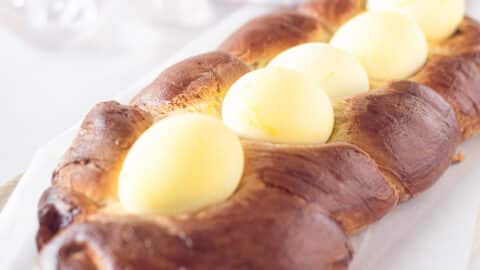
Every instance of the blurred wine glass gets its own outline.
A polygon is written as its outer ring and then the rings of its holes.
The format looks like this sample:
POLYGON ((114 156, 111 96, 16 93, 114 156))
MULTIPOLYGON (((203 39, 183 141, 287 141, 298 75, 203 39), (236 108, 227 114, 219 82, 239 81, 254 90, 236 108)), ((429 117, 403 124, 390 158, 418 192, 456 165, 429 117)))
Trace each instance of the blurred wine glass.
POLYGON ((185 28, 199 28, 214 23, 218 17, 223 17, 222 10, 226 10, 224 6, 238 6, 243 4, 284 5, 296 3, 300 0, 138 0, 134 1, 122 0, 0 0, 0 21, 9 28, 30 42, 39 46, 49 48, 58 48, 87 36, 95 32, 103 22, 109 21, 114 27, 113 18, 123 20, 132 19, 156 26, 171 26, 185 28), (112 14, 114 10, 127 11, 120 14, 112 14))
POLYGON ((95 30, 101 17, 100 12, 108 9, 107 4, 111 4, 111 1, 105 0, 0 0, 0 19, 9 27, 26 39, 35 43, 41 46, 52 47, 57 47, 71 41, 95 30))
MULTIPOLYGON (((215 19, 214 4, 208 0, 141 0, 137 1, 119 0, 0 0, 0 20, 12 30, 27 40, 43 47, 50 47, 57 48, 94 32, 98 29, 102 21, 111 20, 114 16, 110 16, 109 12, 123 8, 124 13, 136 19, 155 24, 172 25, 176 27, 197 27, 206 25, 215 19)), ((128 18, 120 18, 116 19, 124 20, 128 18)))

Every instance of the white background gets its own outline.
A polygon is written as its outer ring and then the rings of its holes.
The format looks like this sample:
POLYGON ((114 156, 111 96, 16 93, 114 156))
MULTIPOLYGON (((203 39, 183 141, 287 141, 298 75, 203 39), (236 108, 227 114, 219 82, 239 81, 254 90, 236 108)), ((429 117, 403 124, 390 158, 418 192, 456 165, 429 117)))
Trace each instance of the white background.
POLYGON ((146 21, 140 10, 116 10, 93 36, 76 43, 60 49, 43 49, 21 38, 0 15, 0 184, 19 174, 26 169, 35 150, 59 133, 76 123, 97 102, 108 99, 123 90, 146 73, 166 60, 216 22, 227 16, 239 6, 238 4, 216 4, 214 11, 214 21, 208 25, 192 28, 167 23, 146 21))

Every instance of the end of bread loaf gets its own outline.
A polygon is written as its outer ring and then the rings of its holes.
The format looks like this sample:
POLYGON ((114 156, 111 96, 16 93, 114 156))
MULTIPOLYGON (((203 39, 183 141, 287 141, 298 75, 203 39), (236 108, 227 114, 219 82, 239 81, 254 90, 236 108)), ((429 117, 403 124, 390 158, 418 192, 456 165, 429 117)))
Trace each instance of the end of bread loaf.
POLYGON ((330 33, 320 21, 313 17, 294 11, 282 11, 261 16, 250 21, 241 27, 222 43, 219 48, 221 50, 236 56, 251 67, 255 69, 266 66, 270 60, 283 51, 294 46, 307 42, 322 41, 326 41, 330 38, 330 33))
POLYGON ((74 223, 77 223, 86 220, 88 216, 94 214, 97 210, 97 205, 88 198, 82 195, 67 191, 55 187, 51 187, 43 193, 38 205, 38 211, 39 229, 36 236, 36 243, 39 250, 51 240, 54 236, 67 227, 74 223))
POLYGON ((41 269, 51 269, 59 266, 63 269, 71 269, 79 265, 99 267, 113 264, 116 268, 177 270, 183 268, 191 270, 218 269, 242 269, 246 267, 253 269, 274 269, 281 270, 304 269, 331 269, 346 270, 352 258, 352 250, 347 237, 338 225, 324 214, 324 210, 293 195, 280 188, 266 186, 255 178, 249 178, 232 198, 223 204, 186 218, 168 219, 168 226, 154 218, 143 216, 99 216, 87 222, 73 225, 55 238, 41 252, 39 262, 41 269))

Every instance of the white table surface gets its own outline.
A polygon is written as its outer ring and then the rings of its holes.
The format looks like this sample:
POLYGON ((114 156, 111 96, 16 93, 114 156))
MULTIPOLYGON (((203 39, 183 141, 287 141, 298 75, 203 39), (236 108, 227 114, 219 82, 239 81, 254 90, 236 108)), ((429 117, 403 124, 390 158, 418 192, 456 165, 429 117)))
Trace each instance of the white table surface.
MULTIPOLYGON (((130 85, 153 67, 160 64, 190 41, 202 33, 208 26, 190 28, 161 24, 155 25, 142 19, 133 12, 126 12, 111 19, 99 29, 95 35, 67 47, 47 50, 39 48, 21 38, 4 23, 0 24, 0 164, 0 184, 22 172, 28 165, 35 150, 57 134, 73 125, 97 102, 110 98, 130 85)), ((215 10, 216 14, 215 20, 221 20, 239 5, 225 4, 216 6, 215 10)))

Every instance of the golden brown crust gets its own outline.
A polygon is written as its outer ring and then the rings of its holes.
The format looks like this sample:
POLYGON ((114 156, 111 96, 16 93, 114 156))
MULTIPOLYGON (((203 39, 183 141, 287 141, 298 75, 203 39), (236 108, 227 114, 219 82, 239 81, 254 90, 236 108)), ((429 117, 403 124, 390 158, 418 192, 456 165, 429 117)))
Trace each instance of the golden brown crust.
POLYGON ((303 13, 313 16, 320 20, 333 32, 340 27, 344 23, 358 14, 365 11, 366 5, 366 0, 311 0, 301 4, 298 8, 298 10, 303 13))
POLYGON ((378 169, 375 163, 368 155, 358 148, 352 145, 335 143, 327 145, 313 146, 302 146, 274 145, 262 143, 248 142, 244 146, 246 154, 246 174, 257 178, 269 186, 273 186, 287 191, 310 202, 317 204, 339 223, 347 234, 351 234, 377 221, 396 205, 398 198, 394 189, 390 187, 378 169))
POLYGON ((80 194, 64 190, 55 187, 51 187, 43 193, 38 206, 38 211, 39 229, 36 236, 37 248, 40 249, 52 239, 60 231, 74 223, 77 223, 86 220, 91 215, 96 213, 98 206, 88 198, 80 194))
POLYGON ((461 24, 459 28, 451 37, 432 46, 430 50, 430 54, 438 54, 450 56, 457 55, 469 52, 480 51, 480 26, 479 22, 469 17, 465 17, 461 24))
POLYGON ((246 141, 244 145, 246 154, 246 167, 240 190, 228 201, 193 215, 177 218, 163 218, 117 215, 97 215, 82 224, 70 227, 42 251, 41 264, 53 263, 59 269, 96 269, 106 265, 114 265, 120 269, 177 269, 182 266, 188 269, 242 269, 247 266, 254 269, 347 269, 352 254, 344 233, 324 215, 331 215, 349 234, 379 219, 393 207, 397 200, 396 194, 386 182, 373 161, 363 151, 352 145, 345 144, 293 147, 246 141), (129 243, 129 248, 125 249, 124 243, 129 243), (278 244, 278 239, 287 244, 278 244))
POLYGON ((150 115, 136 108, 122 105, 116 102, 104 102, 96 105, 86 116, 75 139, 52 176, 52 181, 54 186, 73 191, 83 195, 98 203, 116 199, 117 189, 117 178, 124 159, 130 148, 139 136, 153 123, 150 115))
POLYGON ((42 269, 223 269, 322 269, 345 270, 352 258, 352 252, 346 236, 383 217, 397 202, 399 196, 404 199, 417 194, 432 185, 451 163, 462 132, 466 138, 480 131, 479 97, 475 90, 479 89, 480 79, 479 27, 476 22, 466 18, 457 34, 447 40, 435 45, 430 62, 412 79, 433 88, 439 95, 426 86, 406 81, 392 83, 385 88, 354 97, 337 107, 335 132, 328 146, 286 146, 248 141, 244 142, 246 158, 244 177, 238 190, 229 200, 191 215, 174 218, 128 215, 120 208, 112 210, 117 202, 116 193, 117 177, 126 153, 141 133, 157 120, 175 111, 195 111, 219 113, 221 100, 230 86, 251 67, 261 67, 282 51, 296 45, 311 41, 326 41, 330 35, 328 29, 333 30, 363 9, 365 0, 319 0, 301 6, 299 12, 282 12, 266 15, 249 22, 222 44, 220 49, 238 56, 243 62, 227 53, 213 52, 187 59, 166 70, 126 106, 113 102, 99 104, 87 116, 77 137, 53 176, 53 187, 45 192, 39 204, 40 228, 37 237, 39 248, 56 236, 42 251, 39 262, 42 269))
POLYGON ((283 11, 265 15, 254 19, 245 24, 224 41, 218 49, 233 54, 253 68, 259 68, 264 66, 277 55, 285 50, 300 44, 308 42, 321 41, 327 41, 330 35, 321 22, 313 17, 293 11, 283 11))
POLYGON ((427 63, 411 80, 428 86, 438 93, 451 105, 454 110, 462 132, 464 140, 472 137, 480 132, 480 90, 480 51, 480 24, 472 18, 465 17, 458 30, 449 38, 436 44, 431 47, 431 55, 427 63))
POLYGON ((280 189, 266 186, 252 178, 226 203, 186 219, 182 218, 152 218, 137 216, 100 216, 90 222, 74 225, 61 234, 45 247, 40 258, 40 266, 44 269, 102 269, 110 265, 117 269, 159 269, 168 270, 189 269, 193 270, 216 269, 222 270, 249 269, 306 270, 324 269, 341 270, 346 269, 352 257, 352 252, 345 235, 338 226, 323 214, 323 210, 307 202, 280 189))
POLYGON ((438 93, 451 105, 454 110, 462 132, 464 140, 480 133, 480 51, 476 52, 450 56, 438 55, 432 56, 427 64, 412 80, 430 87, 438 93))
POLYGON ((450 164, 460 140, 460 130, 453 110, 442 98, 429 88, 413 82, 401 81, 390 84, 386 89, 374 90, 347 100, 344 105, 336 115, 337 126, 331 141, 345 141, 358 146, 372 157, 386 177, 402 186, 400 197, 404 199, 417 194, 428 188, 440 177, 450 164))
POLYGON ((236 80, 249 71, 248 67, 238 59, 228 54, 221 52, 212 52, 193 57, 180 62, 165 70, 148 86, 143 90, 131 101, 131 105, 137 106, 150 113, 158 120, 174 110, 201 111, 215 114, 219 114, 222 99, 225 93, 236 80))

